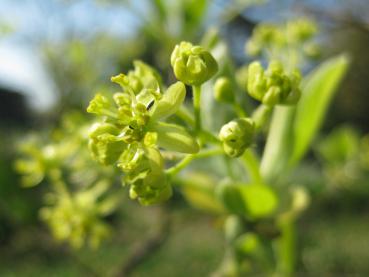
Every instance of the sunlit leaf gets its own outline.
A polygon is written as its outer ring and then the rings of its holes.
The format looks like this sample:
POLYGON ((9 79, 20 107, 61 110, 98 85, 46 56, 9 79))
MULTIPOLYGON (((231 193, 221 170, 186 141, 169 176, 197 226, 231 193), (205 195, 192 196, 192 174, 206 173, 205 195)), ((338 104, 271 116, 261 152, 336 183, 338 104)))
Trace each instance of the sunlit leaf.
POLYGON ((337 88, 344 76, 348 68, 349 60, 347 56, 342 55, 331 59, 324 63, 307 77, 303 83, 302 94, 301 98, 297 106, 296 114, 293 131, 294 131, 294 143, 293 152, 291 156, 290 163, 295 164, 298 160, 302 158, 314 138, 322 123, 327 110, 337 88))
POLYGON ((257 184, 247 185, 249 184, 221 184, 217 189, 217 194, 227 209, 232 213, 242 215, 251 218, 255 219, 260 218, 267 217, 273 214, 277 208, 278 202, 277 197, 273 191, 269 186, 257 184))

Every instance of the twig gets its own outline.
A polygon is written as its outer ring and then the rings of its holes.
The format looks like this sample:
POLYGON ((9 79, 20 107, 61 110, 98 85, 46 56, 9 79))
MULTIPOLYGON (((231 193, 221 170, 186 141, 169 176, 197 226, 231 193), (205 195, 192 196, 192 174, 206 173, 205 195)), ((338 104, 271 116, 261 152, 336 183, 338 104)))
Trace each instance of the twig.
POLYGON ((165 242, 169 236, 170 230, 170 217, 167 210, 163 206, 160 211, 159 224, 158 229, 156 233, 150 236, 144 241, 139 245, 137 247, 133 252, 130 257, 128 257, 118 271, 115 276, 120 277, 124 277, 128 276, 143 262, 151 256, 157 251, 158 251, 165 242))

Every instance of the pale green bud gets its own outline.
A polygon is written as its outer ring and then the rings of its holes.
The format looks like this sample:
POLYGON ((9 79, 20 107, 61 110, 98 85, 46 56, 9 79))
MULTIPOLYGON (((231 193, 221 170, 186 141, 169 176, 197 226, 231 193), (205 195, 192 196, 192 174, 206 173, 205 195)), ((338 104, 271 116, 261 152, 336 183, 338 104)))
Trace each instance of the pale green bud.
POLYGON ((289 41, 293 43, 300 43, 305 41, 311 38, 315 35, 317 31, 317 27, 315 23, 309 19, 303 18, 304 19, 299 19, 291 21, 287 23, 287 28, 288 32, 287 33, 289 36, 289 41))
POLYGON ((214 85, 214 97, 217 101, 230 103, 234 102, 235 97, 234 92, 235 88, 233 87, 232 83, 229 78, 225 77, 221 77, 216 80, 216 81, 214 85))
POLYGON ((171 196, 172 190, 167 180, 164 170, 164 161, 158 149, 150 146, 144 149, 132 149, 131 152, 125 151, 120 160, 122 161, 119 165, 126 173, 125 182, 130 185, 130 197, 133 199, 137 199, 143 205, 149 205, 159 203, 165 201, 171 196))
POLYGON ((184 83, 188 85, 201 85, 215 75, 218 70, 218 65, 211 53, 200 46, 194 46, 188 42, 181 42, 180 44, 175 46, 171 56, 171 64, 173 68, 176 78, 184 83))
POLYGON ((254 136, 255 130, 255 125, 252 119, 248 118, 240 118, 231 121, 223 126, 220 131, 219 136, 220 141, 223 143, 223 148, 225 153, 231 157, 238 157, 243 154, 244 151, 252 144, 254 136))
POLYGON ((269 106, 280 105, 278 104, 291 105, 296 104, 300 98, 301 92, 299 88, 301 77, 300 73, 296 70, 290 74, 286 74, 281 63, 277 61, 271 61, 267 70, 264 70, 259 62, 254 62, 249 65, 248 78, 248 93, 254 98, 269 106))
POLYGON ((109 100, 104 96, 103 95, 98 93, 95 96, 90 102, 88 107, 87 108, 87 112, 99 115, 107 115, 108 112, 109 114, 109 109, 111 108, 111 104, 109 100))
POLYGON ((124 149, 125 149, 126 145, 123 141, 119 140, 118 135, 120 134, 120 130, 112 124, 106 123, 97 123, 92 126, 89 136, 89 141, 88 145, 94 159, 105 165, 112 164, 117 160, 124 149))
POLYGON ((111 81, 116 83, 120 85, 125 92, 132 93, 136 95, 140 93, 143 89, 148 89, 156 91, 160 91, 161 85, 161 79, 160 75, 156 71, 156 70, 141 61, 134 61, 134 70, 130 70, 127 75, 121 74, 111 77, 111 81))

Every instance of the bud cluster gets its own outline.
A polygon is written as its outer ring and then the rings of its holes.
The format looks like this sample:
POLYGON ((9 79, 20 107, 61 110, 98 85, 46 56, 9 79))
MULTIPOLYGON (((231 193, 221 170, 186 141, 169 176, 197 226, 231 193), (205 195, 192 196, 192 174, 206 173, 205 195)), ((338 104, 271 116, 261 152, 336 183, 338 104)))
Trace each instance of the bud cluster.
POLYGON ((100 218, 110 213, 116 206, 118 198, 114 197, 110 197, 97 201, 109 186, 106 182, 99 182, 92 188, 82 191, 77 192, 72 195, 66 193, 56 194, 49 194, 48 201, 53 205, 42 208, 40 214, 42 218, 49 226, 52 231, 55 238, 62 241, 69 241, 74 248, 79 248, 84 244, 85 240, 94 248, 98 246, 101 240, 108 236, 110 232, 108 225, 100 218))
POLYGON ((267 23, 258 25, 254 30, 252 36, 246 44, 245 49, 248 54, 252 56, 258 56, 265 50, 273 52, 280 51, 292 47, 297 47, 304 52, 304 54, 310 57, 315 57, 318 53, 318 46, 313 42, 311 40, 317 32, 317 25, 312 21, 305 18, 300 19, 292 20, 284 24, 275 24, 267 23))
POLYGON ((297 103, 301 95, 301 92, 299 88, 301 77, 299 71, 295 70, 289 74, 286 73, 281 63, 277 61, 271 61, 266 71, 259 62, 254 62, 249 65, 247 89, 250 96, 260 101, 267 106, 273 106, 278 104, 287 105, 292 105, 297 103))

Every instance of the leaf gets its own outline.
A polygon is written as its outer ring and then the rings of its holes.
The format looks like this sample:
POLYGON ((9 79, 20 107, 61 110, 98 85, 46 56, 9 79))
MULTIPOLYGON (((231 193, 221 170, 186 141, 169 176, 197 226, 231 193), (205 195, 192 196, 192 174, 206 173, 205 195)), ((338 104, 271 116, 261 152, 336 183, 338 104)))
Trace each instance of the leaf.
POLYGON ((322 158, 324 162, 331 164, 343 164, 349 160, 354 158, 359 152, 360 142, 360 137, 356 130, 349 126, 343 126, 338 128, 333 131, 327 136, 322 139, 318 144, 316 148, 318 155, 322 158))
POLYGON ((186 91, 185 86, 182 82, 176 82, 176 83, 170 86, 167 90, 163 96, 158 102, 157 106, 156 107, 153 111, 152 118, 154 119, 158 119, 167 117, 175 113, 180 107, 184 100, 186 95, 186 91))
POLYGON ((274 213, 277 207, 278 201, 277 197, 270 187, 265 185, 254 184, 252 185, 245 185, 241 186, 241 193, 246 205, 247 211, 250 217, 255 218, 259 218, 266 217, 274 213))
POLYGON ((214 189, 215 191, 215 180, 210 176, 206 174, 196 173, 189 173, 186 177, 177 181, 182 185, 182 191, 184 196, 191 206, 200 210, 217 214, 224 213, 224 208, 220 202, 216 199, 214 189))
POLYGON ((272 215, 276 209, 278 204, 278 200, 276 195, 272 189, 269 186, 257 184, 219 184, 216 193, 227 209, 232 213, 233 213, 255 219, 266 217, 272 215))
POLYGON ((173 124, 158 122, 152 127, 152 131, 157 132, 158 135, 157 140, 159 146, 169 150, 184 153, 197 153, 199 150, 199 146, 197 142, 183 127, 173 124))
POLYGON ((294 142, 293 151, 290 160, 290 165, 296 164, 304 155, 323 122, 326 112, 339 84, 343 78, 348 68, 349 62, 348 56, 341 55, 327 61, 311 73, 305 80, 302 87, 302 95, 297 107, 293 131, 294 133, 294 142))
POLYGON ((274 110, 266 145, 261 162, 260 169, 260 173, 267 183, 273 181, 279 175, 284 171, 288 162, 290 155, 291 151, 292 139, 292 133, 293 117, 295 113, 295 107, 283 106, 276 106, 274 110))
POLYGON ((247 213, 245 204, 243 200, 242 196, 240 192, 240 185, 226 183, 222 183, 217 185, 216 190, 216 194, 219 200, 221 201, 228 211, 234 214, 240 215, 244 215, 247 213))

